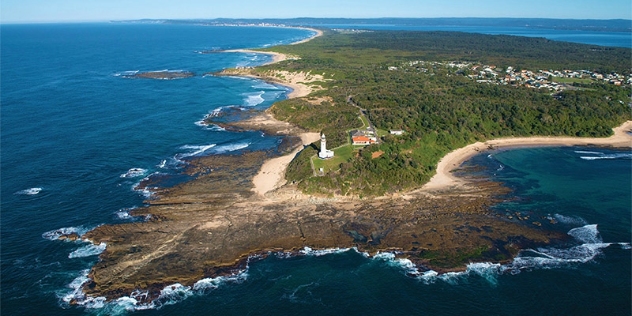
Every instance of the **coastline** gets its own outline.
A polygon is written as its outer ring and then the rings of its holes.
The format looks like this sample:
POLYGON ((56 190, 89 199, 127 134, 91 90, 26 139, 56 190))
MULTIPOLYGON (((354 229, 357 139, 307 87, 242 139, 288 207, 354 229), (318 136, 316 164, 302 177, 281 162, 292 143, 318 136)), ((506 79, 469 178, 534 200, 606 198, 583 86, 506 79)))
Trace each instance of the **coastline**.
POLYGON ((452 172, 459 167, 463 163, 472 157, 478 154, 489 150, 506 148, 521 147, 575 146, 607 146, 621 148, 632 148, 632 135, 627 133, 632 130, 632 121, 628 121, 617 127, 613 128, 614 135, 606 138, 555 137, 519 137, 503 138, 474 143, 453 151, 449 153, 440 160, 437 166, 436 173, 422 188, 422 190, 442 190, 456 187, 466 185, 467 181, 461 178, 454 176, 452 172))
POLYGON ((261 196, 263 196, 267 193, 279 188, 286 184, 285 176, 285 171, 290 163, 299 152, 306 146, 320 139, 320 135, 317 133, 303 133, 299 135, 303 144, 290 153, 286 155, 270 159, 265 161, 258 173, 254 176, 253 180, 254 188, 251 190, 261 196))
MULTIPOLYGON (((301 139, 302 145, 297 148, 290 153, 282 156, 266 160, 257 174, 253 179, 254 188, 251 190, 260 196, 283 186, 286 182, 284 177, 285 171, 292 160, 304 147, 320 139, 320 134, 311 132, 303 132, 298 134, 301 139)), ((260 79, 277 83, 290 88, 292 91, 286 95, 288 99, 299 98, 309 95, 313 90, 310 86, 300 82, 304 82, 305 76, 300 74, 294 74, 284 73, 283 80, 269 76, 267 77, 260 77, 246 73, 239 72, 233 75, 250 78, 260 79)), ((268 113, 253 118, 247 125, 256 126, 264 126, 268 127, 273 126, 277 128, 277 133, 281 133, 283 129, 278 126, 288 125, 284 130, 290 130, 293 128, 289 123, 278 120, 268 113)), ((290 56, 282 53, 274 52, 261 51, 249 49, 227 50, 226 52, 267 54, 272 56, 273 60, 262 65, 267 65, 281 62, 290 59, 290 56)), ((323 35, 323 31, 311 28, 299 28, 316 32, 316 34, 303 40, 292 43, 289 45, 295 45, 307 42, 323 35)))
MULTIPOLYGON (((396 198, 388 198, 363 201, 345 198, 321 199, 302 194, 293 186, 285 184, 284 173, 288 165, 303 146, 297 146, 290 154, 265 160, 263 154, 244 155, 224 161, 226 175, 243 174, 243 165, 253 166, 263 162, 255 176, 242 182, 221 184, 223 192, 216 188, 219 168, 210 173, 201 173, 196 179, 184 185, 160 193, 160 197, 148 207, 134 211, 134 216, 150 216, 151 220, 133 225, 103 225, 84 236, 95 243, 106 242, 108 247, 89 274, 90 281, 81 287, 88 295, 101 295, 111 299, 127 295, 139 289, 147 290, 146 302, 158 297, 162 289, 175 283, 191 286, 206 278, 231 275, 247 267, 247 262, 258 254, 277 252, 296 253, 303 247, 317 249, 330 249, 350 247, 372 254, 383 251, 396 253, 414 263, 433 268, 440 273, 466 269, 454 254, 460 251, 484 247, 490 250, 489 255, 475 260, 508 260, 522 248, 545 245, 568 237, 564 234, 546 232, 527 222, 511 222, 490 216, 488 207, 499 193, 509 190, 495 183, 477 182, 476 186, 459 186, 456 191, 424 192, 427 188, 396 198), (432 251, 445 252, 445 260, 455 268, 443 268, 421 255, 432 251), (473 230, 466 235, 458 233, 465 220, 473 230), (522 236, 521 242, 515 243, 510 236, 522 236), (425 247, 418 247, 419 241, 424 241, 425 247), (252 184, 254 188, 247 188, 246 181, 252 184), (236 192, 237 188, 251 193, 236 192)), ((467 184, 471 180, 454 178, 450 173, 464 161, 491 145, 496 148, 519 146, 518 138, 475 143, 443 156, 436 173, 449 179, 446 183, 430 186, 431 190, 452 188, 457 183, 467 184)), ((266 111, 247 122, 243 126, 264 127, 279 134, 300 136, 303 145, 313 142, 318 134, 301 131, 287 122, 279 121, 266 111)), ((199 169, 203 170, 220 165, 211 156, 207 162, 200 160, 199 169)), ((312 91, 305 84, 299 84, 308 88, 287 96, 293 98, 306 96, 312 91)), ((523 140, 525 146, 539 146, 538 137, 523 140)), ((277 78, 249 76, 293 87, 277 78)), ((552 138, 554 146, 563 139, 577 141, 577 138, 552 138)), ((590 145, 599 139, 591 139, 583 139, 590 145)))
MULTIPOLYGON (((267 51, 262 51, 255 49, 235 49, 231 50, 226 50, 222 52, 245 53, 253 53, 271 55, 274 60, 271 61, 262 65, 267 65, 277 63, 289 59, 288 55, 282 53, 267 51)), ((303 27, 299 27, 296 29, 302 29, 312 31, 316 33, 312 36, 307 38, 296 42, 291 43, 288 45, 296 45, 308 42, 314 39, 323 35, 325 33, 321 30, 312 28, 303 27)))

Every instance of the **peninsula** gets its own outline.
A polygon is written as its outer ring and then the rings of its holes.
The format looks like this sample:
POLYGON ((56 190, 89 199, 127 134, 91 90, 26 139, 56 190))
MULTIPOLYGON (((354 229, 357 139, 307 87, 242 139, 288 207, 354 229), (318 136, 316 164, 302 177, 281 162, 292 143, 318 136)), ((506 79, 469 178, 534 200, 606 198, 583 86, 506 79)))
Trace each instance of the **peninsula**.
POLYGON ((133 214, 147 216, 148 221, 98 227, 82 237, 93 242, 108 244, 82 290, 89 295, 113 299, 140 290, 149 293, 142 299, 153 300, 163 288, 178 283, 190 287, 201 279, 237 273, 255 259, 278 253, 298 254, 305 246, 314 249, 351 248, 371 254, 388 250, 417 264, 421 271, 432 269, 438 272, 463 270, 468 262, 507 262, 523 248, 562 242, 570 237, 556 230, 545 218, 508 218, 489 207, 509 197, 510 190, 495 182, 453 175, 453 171, 476 152, 507 146, 578 145, 608 146, 628 149, 632 147, 629 89, 604 82, 574 82, 572 88, 551 96, 551 91, 478 82, 450 67, 415 67, 410 62, 424 58, 443 59, 473 58, 484 64, 519 63, 511 67, 584 67, 629 77, 629 51, 595 52, 587 45, 549 43, 541 40, 454 33, 376 32, 341 34, 327 30, 323 36, 302 44, 270 48, 281 62, 254 68, 224 70, 223 75, 247 75, 281 83, 295 88, 289 99, 276 104, 266 112, 232 124, 235 128, 264 130, 267 134, 286 135, 289 142, 282 157, 266 152, 248 152, 241 155, 219 155, 191 159, 185 172, 196 179, 170 188, 161 189, 145 208, 135 210, 133 214), (316 141, 323 130, 336 155, 347 155, 344 161, 318 176, 310 163, 317 150, 316 141), (367 120, 382 140, 379 144, 354 147, 348 143, 349 131, 366 126, 367 120), (567 61, 553 61, 544 57, 570 48, 581 50, 577 55, 566 54, 567 61), (489 52, 489 45, 500 38, 505 45, 489 52), (403 136, 390 135, 388 130, 404 130, 403 136))

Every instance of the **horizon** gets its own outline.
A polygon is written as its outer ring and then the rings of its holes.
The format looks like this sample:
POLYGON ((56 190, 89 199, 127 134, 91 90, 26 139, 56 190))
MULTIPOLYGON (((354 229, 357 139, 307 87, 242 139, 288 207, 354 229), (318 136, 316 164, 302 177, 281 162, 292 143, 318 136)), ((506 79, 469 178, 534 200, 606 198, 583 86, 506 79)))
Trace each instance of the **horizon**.
POLYGON ((97 23, 137 22, 148 21, 204 21, 227 20, 265 21, 266 20, 295 20, 306 19, 323 20, 334 19, 357 20, 377 20, 396 19, 407 20, 460 19, 464 20, 469 19, 494 20, 494 19, 517 20, 533 20, 586 21, 627 21, 631 23, 630 27, 632 30, 632 19, 618 18, 601 19, 593 18, 554 18, 532 17, 478 17, 474 16, 454 17, 447 16, 443 17, 383 17, 361 18, 333 17, 303 17, 281 18, 230 18, 226 17, 208 18, 149 18, 127 19, 114 19, 92 20, 77 20, 21 21, 6 21, 0 20, 0 25, 25 24, 74 24, 97 23))
POLYGON ((271 0, 264 2, 253 0, 240 0, 235 3, 208 3, 202 0, 138 0, 130 1, 120 0, 98 1, 66 0, 53 1, 39 0, 3 0, 0 12, 0 23, 7 24, 76 23, 139 20, 144 19, 155 20, 238 19, 294 19, 307 17, 317 19, 387 19, 479 18, 548 19, 573 20, 632 20, 632 2, 628 0, 611 0, 605 3, 601 0, 560 0, 553 2, 546 0, 533 0, 529 2, 511 3, 501 0, 486 0, 474 2, 466 0, 450 0, 439 3, 429 0, 391 0, 387 3, 380 0, 350 0, 346 1, 326 0, 297 2, 285 0, 271 0))

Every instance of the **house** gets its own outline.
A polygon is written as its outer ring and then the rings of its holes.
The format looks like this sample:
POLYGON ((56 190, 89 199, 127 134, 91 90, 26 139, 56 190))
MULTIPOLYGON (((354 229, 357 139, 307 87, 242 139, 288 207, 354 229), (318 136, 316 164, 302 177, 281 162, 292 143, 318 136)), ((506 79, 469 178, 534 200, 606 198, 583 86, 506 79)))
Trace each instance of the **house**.
POLYGON ((370 138, 366 136, 353 136, 352 139, 353 145, 362 145, 364 146, 376 143, 376 141, 374 138, 370 138))
POLYGON ((403 135, 404 131, 402 130, 391 130, 389 131, 391 135, 396 135, 398 136, 403 135))

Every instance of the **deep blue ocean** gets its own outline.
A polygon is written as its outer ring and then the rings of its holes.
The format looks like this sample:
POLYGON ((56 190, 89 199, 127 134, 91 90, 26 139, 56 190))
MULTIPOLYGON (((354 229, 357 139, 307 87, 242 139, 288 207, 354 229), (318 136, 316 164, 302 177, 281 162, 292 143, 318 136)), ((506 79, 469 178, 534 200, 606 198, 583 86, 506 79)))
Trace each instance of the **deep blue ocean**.
POLYGON ((494 207, 499 214, 525 214, 558 222, 550 227, 573 235, 575 243, 554 248, 526 250, 509 265, 473 264, 463 274, 409 276, 415 270, 406 261, 394 259, 389 253, 371 259, 353 250, 314 252, 291 258, 271 257, 251 264, 245 272, 233 278, 209 280, 203 289, 178 288, 150 306, 134 306, 130 300, 74 306, 67 303, 103 249, 86 243, 57 241, 55 237, 61 232, 85 232, 101 224, 132 222, 128 210, 143 205, 145 194, 132 189, 142 178, 157 173, 178 174, 184 157, 274 148, 279 140, 256 132, 232 133, 198 123, 207 115, 226 108, 264 109, 287 95, 287 88, 251 79, 207 76, 203 74, 229 67, 258 65, 270 60, 266 55, 235 53, 203 53, 210 50, 263 47, 294 42, 312 35, 311 30, 250 27, 209 27, 185 25, 103 23, 99 24, 1 25, 1 312, 5 315, 108 315, 129 313, 143 315, 293 315, 297 314, 352 315, 422 314, 427 315, 569 315, 631 315, 631 152, 582 147, 518 149, 479 155, 467 163, 485 167, 480 174, 513 187, 516 198, 494 207), (194 71, 195 77, 175 80, 131 79, 124 75, 153 70, 194 71))

